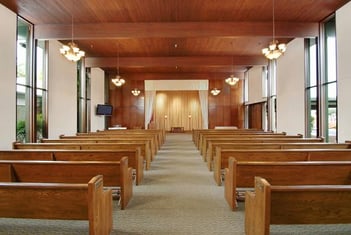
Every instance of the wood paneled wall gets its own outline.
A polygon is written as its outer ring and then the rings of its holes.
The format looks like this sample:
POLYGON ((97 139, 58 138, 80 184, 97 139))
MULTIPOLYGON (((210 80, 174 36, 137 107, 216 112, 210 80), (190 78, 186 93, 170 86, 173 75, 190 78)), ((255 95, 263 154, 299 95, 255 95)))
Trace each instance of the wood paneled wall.
MULTIPOLYGON (((113 114, 109 121, 109 126, 115 125, 119 124, 128 128, 144 128, 144 80, 127 80, 125 84, 121 87, 116 87, 110 81, 109 98, 109 103, 113 105, 114 109, 113 114), (131 90, 136 87, 141 91, 140 95, 136 97, 131 94, 131 90)), ((222 80, 209 80, 209 90, 216 88, 221 90, 220 94, 214 97, 209 91, 209 128, 213 128, 216 126, 236 126, 239 128, 243 128, 244 124, 243 91, 243 82, 241 79, 237 85, 231 87, 222 80)))
POLYGON ((140 80, 136 80, 132 81, 128 80, 122 87, 117 87, 110 81, 109 90, 109 102, 113 107, 113 114, 109 121, 108 126, 119 125, 126 127, 129 129, 136 128, 144 128, 144 81, 140 80), (141 92, 138 96, 134 96, 131 92, 134 88, 138 88, 141 92))
POLYGON ((243 81, 241 80, 234 86, 229 85, 223 80, 209 80, 209 90, 216 88, 221 90, 221 94, 214 96, 209 92, 209 128, 211 129, 217 126, 236 126, 239 128, 243 128, 244 124, 244 119, 243 92, 243 81))

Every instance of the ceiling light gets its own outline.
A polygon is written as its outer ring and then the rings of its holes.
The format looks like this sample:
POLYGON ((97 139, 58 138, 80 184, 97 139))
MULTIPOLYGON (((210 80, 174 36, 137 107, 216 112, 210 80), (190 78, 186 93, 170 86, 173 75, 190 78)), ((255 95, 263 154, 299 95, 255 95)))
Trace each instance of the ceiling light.
POLYGON ((219 89, 215 88, 210 91, 212 95, 217 96, 221 91, 219 89))
MULTIPOLYGON (((234 56, 232 56, 232 75, 231 73, 230 77, 226 78, 225 81, 225 82, 231 86, 234 86, 240 79, 234 76, 234 56)), ((231 43, 233 48, 235 47, 232 45, 234 45, 232 41, 231 43)))
POLYGON ((269 60, 278 59, 286 50, 286 44, 282 43, 279 43, 278 40, 275 39, 275 15, 274 6, 275 8, 274 0, 273 1, 273 24, 272 22, 273 28, 273 35, 272 40, 268 47, 262 49, 262 53, 264 54, 266 58, 271 59, 269 60))
POLYGON ((112 83, 116 86, 118 87, 122 86, 125 82, 125 81, 119 74, 119 45, 117 42, 117 73, 116 77, 112 79, 112 83))
POLYGON ((141 91, 139 89, 135 88, 130 92, 135 96, 138 96, 139 95, 141 91))
POLYGON ((73 42, 74 34, 73 15, 72 16, 72 36, 71 43, 70 41, 67 45, 63 45, 60 49, 60 53, 65 56, 68 60, 75 62, 80 60, 81 58, 85 56, 85 52, 79 49, 77 45, 73 42))
POLYGON ((226 79, 225 80, 226 83, 232 86, 236 85, 236 84, 240 79, 234 76, 235 75, 229 75, 231 76, 226 79))
POLYGON ((112 79, 112 83, 117 86, 119 87, 123 85, 125 82, 125 81, 121 76, 117 75, 116 77, 112 79))

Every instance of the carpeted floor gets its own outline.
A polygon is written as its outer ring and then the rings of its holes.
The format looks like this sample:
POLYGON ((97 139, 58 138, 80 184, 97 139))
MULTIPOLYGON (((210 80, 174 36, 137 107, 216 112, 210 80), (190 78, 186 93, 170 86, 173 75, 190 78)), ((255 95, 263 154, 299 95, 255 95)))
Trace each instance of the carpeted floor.
POLYGON ((191 140, 190 134, 168 134, 166 143, 162 147, 152 165, 151 170, 146 173, 145 180, 142 185, 135 187, 135 195, 126 211, 116 211, 117 221, 116 227, 118 234, 139 234, 148 235, 181 234, 220 234, 224 235, 228 234, 244 234, 243 225, 240 221, 243 221, 243 208, 239 209, 240 213, 233 213, 225 203, 223 188, 215 185, 212 175, 207 169, 198 152, 191 140))
MULTIPOLYGON (((236 212, 230 211, 224 199, 223 187, 216 186, 212 177, 212 173, 208 171, 206 166, 191 140, 191 134, 173 133, 175 134, 167 134, 167 139, 151 165, 151 169, 145 172, 145 178, 142 184, 134 187, 134 195, 126 210, 119 210, 117 204, 114 205, 114 228, 112 234, 127 235, 224 235, 230 234, 237 235, 244 235, 244 206, 242 202, 236 212)), ((0 234, 26 235, 31 234, 39 235, 44 234, 88 234, 88 223, 84 221, 33 220, 0 218, 0 234)), ((341 235, 351 234, 351 224, 347 225, 335 225, 271 226, 271 234, 278 235, 296 234, 341 235)))

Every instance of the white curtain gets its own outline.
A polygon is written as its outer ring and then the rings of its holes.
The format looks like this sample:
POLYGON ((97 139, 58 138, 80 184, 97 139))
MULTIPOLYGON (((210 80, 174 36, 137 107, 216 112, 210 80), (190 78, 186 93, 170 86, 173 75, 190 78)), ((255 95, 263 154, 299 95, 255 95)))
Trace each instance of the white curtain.
POLYGON ((201 106, 202 117, 203 123, 203 129, 208 129, 208 90, 199 90, 199 98, 201 106))
POLYGON ((153 113, 153 108, 155 100, 156 95, 156 91, 154 90, 149 90, 145 91, 145 129, 148 129, 148 126, 151 120, 153 113))

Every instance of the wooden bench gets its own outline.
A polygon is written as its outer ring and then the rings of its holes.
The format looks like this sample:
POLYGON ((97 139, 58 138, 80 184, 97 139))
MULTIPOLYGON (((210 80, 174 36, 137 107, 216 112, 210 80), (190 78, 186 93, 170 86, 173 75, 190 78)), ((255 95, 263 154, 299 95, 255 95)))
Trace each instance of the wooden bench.
POLYGON ((158 142, 159 148, 161 147, 165 140, 165 130, 155 129, 146 129, 148 130, 142 129, 128 129, 126 130, 100 130, 96 132, 82 133, 77 133, 77 135, 109 135, 107 136, 122 135, 120 134, 131 136, 151 136, 156 140, 154 141, 158 142))
POLYGON ((213 136, 220 135, 223 137, 224 136, 232 136, 243 137, 253 135, 271 135, 269 136, 281 135, 286 136, 286 133, 284 132, 277 133, 262 131, 263 130, 259 131, 249 131, 246 129, 240 129, 236 130, 212 130, 202 131, 198 134, 197 138, 197 147, 200 148, 199 144, 200 145, 201 145, 204 137, 207 137, 211 135, 213 136))
POLYGON ((196 147, 199 149, 199 144, 200 140, 204 134, 216 133, 220 133, 227 134, 225 133, 234 134, 267 134, 265 133, 273 134, 273 132, 254 129, 244 129, 228 130, 224 130, 206 129, 193 129, 192 132, 192 139, 196 147))
POLYGON ((90 136, 92 137, 84 136, 68 136, 62 137, 59 139, 42 139, 41 142, 44 143, 71 143, 69 142, 75 143, 79 142, 96 143, 105 143, 126 144, 145 144, 145 147, 143 147, 143 152, 148 151, 151 156, 149 157, 153 160, 158 150, 151 138, 139 138, 141 139, 123 137, 117 138, 112 137, 103 135, 98 135, 100 136, 90 136))
POLYGON ((215 153, 216 146, 224 149, 351 149, 351 144, 326 143, 317 142, 285 143, 246 143, 248 142, 242 143, 223 142, 219 141, 210 141, 208 147, 206 155, 206 161, 208 169, 211 171, 213 166, 213 160, 215 153))
POLYGON ((250 143, 301 143, 322 142, 325 140, 322 138, 301 138, 291 137, 293 138, 280 136, 279 137, 275 136, 271 137, 272 136, 260 137, 251 136, 249 137, 244 137, 246 138, 238 137, 228 137, 206 138, 205 136, 205 142, 201 150, 201 154, 204 160, 206 160, 206 153, 208 152, 209 142, 211 141, 219 143, 250 143))
POLYGON ((59 183, 10 183, 0 182, 0 217, 7 218, 53 219, 72 220, 89 220, 89 235, 107 235, 111 233, 113 224, 112 213, 112 191, 103 189, 103 177, 99 175, 94 177, 86 183, 77 184, 59 183))
POLYGON ((255 177, 255 192, 246 192, 245 209, 245 233, 248 235, 270 235, 270 224, 327 224, 350 223, 351 219, 351 208, 350 204, 351 198, 351 185, 325 185, 281 186, 272 185, 266 180, 260 177, 255 177))
POLYGON ((132 149, 104 150, 64 150, 36 149, 20 150, 16 149, 12 150, 0 150, 0 160, 45 160, 50 161, 54 160, 61 161, 120 161, 122 157, 128 157, 128 166, 133 168, 133 177, 134 175, 136 185, 140 185, 144 177, 143 159, 140 153, 140 148, 132 149))
POLYGON ((154 134, 138 133, 131 134, 126 133, 122 133, 114 131, 105 131, 103 132, 96 132, 84 133, 80 133, 74 136, 60 135, 60 139, 67 139, 88 138, 93 138, 108 139, 112 139, 124 141, 143 140, 150 141, 151 149, 151 150, 155 155, 161 146, 159 142, 158 136, 154 134))
POLYGON ((132 185, 132 169, 128 167, 128 160, 125 156, 120 162, 112 161, 27 161, 15 160, 17 161, 3 160, 0 161, 0 182, 19 182, 34 183, 38 182, 47 183, 82 183, 87 182, 93 177, 97 175, 103 175, 104 179, 104 186, 107 187, 120 188, 120 203, 121 209, 125 209, 133 194, 132 185))
POLYGON ((275 185, 302 185, 309 184, 313 185, 320 184, 327 184, 331 185, 340 184, 350 184, 351 180, 350 176, 351 172, 351 154, 349 157, 349 161, 312 161, 290 162, 274 162, 270 161, 264 162, 253 161, 249 162, 242 161, 238 162, 235 158, 231 157, 229 160, 228 168, 225 169, 225 175, 224 186, 225 198, 231 209, 235 210, 237 206, 237 198, 239 194, 239 188, 254 188, 254 177, 259 176, 269 180, 269 182, 275 185))
POLYGON ((124 143, 87 143, 76 141, 78 142, 70 143, 23 143, 13 142, 13 149, 47 149, 56 150, 60 149, 71 150, 115 150, 131 148, 132 149, 141 148, 141 155, 143 156, 145 163, 145 168, 146 170, 150 169, 151 163, 151 156, 150 152, 146 146, 146 144, 124 143))
POLYGON ((234 157, 238 161, 316 161, 349 160, 351 155, 351 149, 260 149, 238 149, 221 149, 220 147, 216 147, 216 155, 214 158, 213 173, 214 179, 217 185, 222 185, 222 170, 228 167, 228 161, 230 157, 234 157))
POLYGON ((129 146, 140 145, 143 157, 144 156, 151 161, 155 158, 156 153, 157 153, 151 144, 150 140, 117 139, 105 137, 107 138, 102 137, 104 136, 96 137, 75 136, 69 137, 71 136, 66 136, 65 138, 57 139, 41 139, 41 143, 53 143, 51 144, 60 143, 84 143, 95 144, 99 143, 104 144, 113 144, 124 145, 124 147, 129 146))
MULTIPOLYGON (((268 134, 254 134, 248 135, 250 134, 240 135, 227 135, 219 134, 213 135, 203 135, 200 140, 199 147, 200 153, 201 155, 205 154, 208 147, 208 142, 212 140, 222 140, 228 142, 233 139, 238 143, 237 139, 243 139, 247 140, 254 139, 266 139, 264 138, 271 139, 279 138, 288 139, 304 139, 302 135, 288 135, 268 134)), ((247 142, 245 141, 240 141, 243 142, 247 142)))

